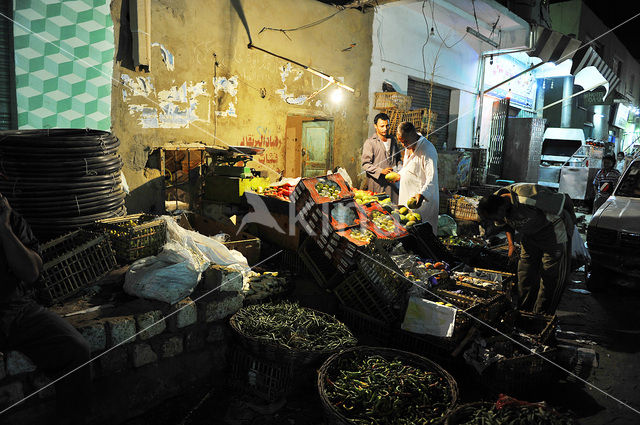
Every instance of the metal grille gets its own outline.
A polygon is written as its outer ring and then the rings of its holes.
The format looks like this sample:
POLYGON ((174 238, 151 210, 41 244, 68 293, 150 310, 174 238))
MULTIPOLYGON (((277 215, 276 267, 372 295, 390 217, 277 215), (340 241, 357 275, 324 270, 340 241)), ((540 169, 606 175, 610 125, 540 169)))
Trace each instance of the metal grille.
MULTIPOLYGON (((0 17, 0 77, 0 116, 0 130, 12 129, 16 128, 15 91, 15 74, 13 54, 13 25, 12 20, 6 19, 0 17)), ((12 7, 12 2, 0 2, 0 12, 7 17, 12 18, 13 14, 12 7)))
POLYGON ((419 81, 409 78, 408 81, 408 89, 407 94, 412 97, 411 109, 429 108, 437 114, 436 121, 429 126, 435 130, 426 137, 438 148, 441 148, 448 139, 449 109, 450 104, 451 90, 434 85, 431 100, 431 105, 429 105, 430 84, 425 82, 419 81))
POLYGON ((488 183, 492 183, 501 176, 502 172, 503 151, 505 134, 507 124, 510 99, 506 98, 499 101, 494 101, 493 106, 491 128, 488 153, 488 183))

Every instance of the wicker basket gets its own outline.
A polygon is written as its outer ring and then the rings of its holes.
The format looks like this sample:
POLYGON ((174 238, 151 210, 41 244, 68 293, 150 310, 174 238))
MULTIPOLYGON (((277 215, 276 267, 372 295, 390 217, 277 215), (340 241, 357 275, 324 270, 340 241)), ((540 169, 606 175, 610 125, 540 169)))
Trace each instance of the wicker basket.
MULTIPOLYGON (((295 366, 304 366, 314 364, 328 357, 341 349, 349 347, 348 345, 334 349, 316 350, 298 350, 285 347, 272 341, 266 341, 262 339, 247 335, 241 330, 237 322, 237 318, 238 312, 230 318, 229 323, 239 343, 253 354, 263 359, 276 362, 291 364, 295 366)), ((325 313, 313 310, 315 313, 321 315, 327 319, 337 322, 339 321, 332 316, 325 313)))
POLYGON ((326 389, 328 384, 336 371, 337 365, 342 359, 361 353, 367 355, 379 355, 387 359, 396 359, 401 361, 405 364, 425 370, 433 371, 444 377, 449 384, 451 399, 448 410, 444 412, 443 417, 447 415, 456 404, 458 397, 458 389, 456 381, 449 373, 436 363, 424 357, 411 353, 395 349, 378 347, 360 346, 345 350, 330 357, 322 366, 318 372, 317 384, 324 414, 328 424, 352 425, 354 423, 337 411, 328 398, 326 389))
POLYGON ((166 241, 166 222, 162 219, 150 215, 142 214, 136 214, 123 217, 112 218, 98 221, 95 225, 108 233, 119 261, 129 263, 144 257, 155 255, 159 252, 166 241))
POLYGON ((385 110, 390 119, 389 122, 389 128, 393 135, 400 123, 406 121, 412 123, 418 132, 419 132, 427 138, 433 131, 437 117, 436 113, 425 108, 425 109, 406 110, 400 109, 389 109, 385 110))
POLYGON ((480 219, 478 215, 477 210, 474 206, 463 197, 459 198, 453 198, 448 199, 449 207, 449 212, 454 219, 458 220, 471 221, 475 221, 479 223, 480 219))
POLYGON ((480 409, 490 409, 495 406, 495 403, 483 402, 477 402, 473 403, 470 403, 458 406, 447 416, 445 421, 445 425, 461 425, 467 423, 471 419, 472 419, 476 411, 480 409))
POLYGON ((285 396, 291 391, 294 379, 293 379, 295 371, 291 364, 269 361, 253 355, 237 345, 232 347, 230 351, 229 370, 229 386, 243 392, 248 392, 268 402, 273 402, 280 399, 285 396))
POLYGON ((116 260, 107 235, 102 233, 95 233, 82 230, 78 230, 48 242, 42 245, 42 256, 44 264, 40 280, 41 287, 39 296, 45 304, 52 304, 71 296, 84 287, 99 279, 115 268, 116 260))
POLYGON ((379 110, 397 109, 406 110, 410 109, 412 101, 412 99, 410 96, 401 94, 397 92, 376 92, 375 95, 374 109, 379 110))

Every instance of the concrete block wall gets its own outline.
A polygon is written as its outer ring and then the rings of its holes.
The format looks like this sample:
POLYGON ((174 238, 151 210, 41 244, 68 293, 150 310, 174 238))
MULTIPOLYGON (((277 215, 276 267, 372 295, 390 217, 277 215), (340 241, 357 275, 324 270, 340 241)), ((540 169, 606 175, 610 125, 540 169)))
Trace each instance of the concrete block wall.
MULTIPOLYGON (((105 423, 116 424, 136 415, 196 384, 223 385, 225 381, 226 355, 230 335, 226 319, 242 307, 243 297, 239 292, 217 292, 194 302, 188 298, 166 309, 150 308, 146 311, 81 321, 81 326, 75 325, 77 318, 72 323, 89 342, 94 360, 91 365, 93 378, 92 389, 94 396, 93 417, 87 423, 98 424, 105 423)), ((0 354, 0 411, 51 382, 25 355, 15 350, 0 354)), ((55 387, 52 385, 9 411, 6 415, 10 423, 56 423, 53 414, 55 403, 55 387)))

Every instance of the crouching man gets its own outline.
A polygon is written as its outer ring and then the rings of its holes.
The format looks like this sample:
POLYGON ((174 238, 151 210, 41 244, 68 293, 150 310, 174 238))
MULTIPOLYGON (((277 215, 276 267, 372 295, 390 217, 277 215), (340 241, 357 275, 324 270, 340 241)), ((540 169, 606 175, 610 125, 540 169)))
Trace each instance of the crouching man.
MULTIPOLYGON (((39 305, 32 297, 34 291, 32 287, 40 275, 43 264, 38 243, 26 221, 10 207, 8 200, 0 193, 0 351, 16 350, 28 356, 38 368, 54 381, 67 373, 72 373, 55 383, 58 411, 55 424, 78 423, 86 423, 90 405, 90 370, 88 366, 74 370, 91 359, 89 345, 77 330, 59 316, 39 305)), ((1 406, 0 411, 5 409, 10 406, 1 406)), ((10 410, 2 416, 12 414, 10 410)))

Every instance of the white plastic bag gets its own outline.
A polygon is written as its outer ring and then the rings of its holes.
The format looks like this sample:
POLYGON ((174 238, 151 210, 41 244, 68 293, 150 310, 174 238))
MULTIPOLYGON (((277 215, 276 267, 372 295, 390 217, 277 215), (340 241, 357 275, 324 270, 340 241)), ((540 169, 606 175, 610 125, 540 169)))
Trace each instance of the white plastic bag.
POLYGON ((173 304, 188 296, 199 282, 201 275, 212 263, 229 267, 240 272, 247 272, 249 268, 246 258, 238 251, 228 249, 224 244, 209 237, 183 228, 171 217, 164 216, 167 226, 167 241, 159 255, 141 259, 133 263, 125 277, 124 289, 126 293, 142 298, 162 301, 173 304))
POLYGON ((409 298, 409 302, 401 328, 407 331, 419 334, 426 334, 441 337, 451 337, 453 334, 457 309, 436 303, 435 302, 413 296, 409 298))
POLYGON ((577 227, 578 226, 574 226, 573 234, 571 243, 572 257, 573 262, 577 264, 590 264, 591 260, 590 254, 586 247, 577 227))

